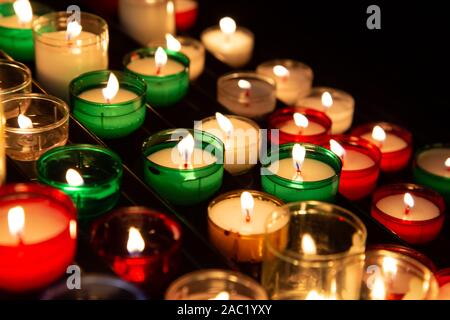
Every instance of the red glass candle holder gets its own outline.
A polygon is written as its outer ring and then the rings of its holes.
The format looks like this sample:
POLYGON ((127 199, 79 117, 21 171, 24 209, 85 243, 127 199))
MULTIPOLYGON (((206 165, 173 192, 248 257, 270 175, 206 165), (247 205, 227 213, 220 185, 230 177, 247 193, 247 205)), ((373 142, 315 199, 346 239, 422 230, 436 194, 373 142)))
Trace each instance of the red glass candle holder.
POLYGON ((323 145, 327 143, 331 130, 332 123, 330 118, 323 112, 312 109, 301 107, 286 107, 279 109, 272 113, 269 118, 269 129, 279 129, 279 133, 278 138, 271 134, 271 130, 268 130, 270 141, 275 144, 283 144, 291 142, 299 142, 310 143, 319 145, 323 145), (283 125, 290 121, 293 121, 294 113, 300 113, 307 117, 309 123, 314 122, 324 127, 324 131, 317 134, 310 135, 294 134, 285 132, 280 129, 283 125))
POLYGON ((441 300, 450 300, 450 268, 446 268, 441 270, 435 273, 436 280, 437 279, 440 290, 438 299, 441 300))
POLYGON ((76 248, 76 210, 72 201, 67 195, 57 189, 43 185, 31 184, 12 184, 0 187, 0 289, 13 292, 21 292, 35 290, 46 286, 65 274, 67 266, 73 262, 76 248), (22 230, 16 233, 11 233, 8 215, 18 211, 23 211, 24 222, 22 230))
MULTIPOLYGON (((338 142, 346 151, 352 150, 369 157, 373 161, 373 165, 364 169, 352 170, 346 170, 345 165, 345 155, 343 161, 343 167, 341 173, 339 185, 339 192, 345 197, 351 200, 357 200, 365 197, 373 191, 376 185, 380 171, 381 153, 377 146, 367 140, 355 136, 345 135, 334 135, 329 138, 338 142)), ((330 150, 329 142, 324 146, 330 150)))
POLYGON ((192 28, 195 23, 197 19, 198 13, 198 4, 196 0, 175 0, 175 18, 176 26, 177 30, 182 31, 186 31, 191 28, 192 28))
POLYGON ((351 134, 357 136, 362 136, 367 134, 371 134, 373 127, 377 125, 381 127, 387 134, 392 134, 404 140, 407 145, 402 149, 390 152, 385 152, 381 151, 382 155, 381 162, 381 170, 385 172, 394 172, 399 171, 407 167, 412 154, 412 134, 407 130, 399 126, 392 124, 384 122, 378 123, 371 123, 359 126, 352 130, 351 134))
POLYGON ((384 186, 374 192, 373 197, 371 211, 371 215, 377 220, 394 233, 407 242, 413 244, 421 244, 429 242, 435 239, 442 229, 445 218, 444 212, 445 208, 444 200, 441 195, 434 191, 414 184, 393 184, 384 186), (377 203, 382 199, 389 196, 403 194, 409 192, 414 197, 421 197, 432 202, 439 210, 439 215, 434 218, 426 220, 406 220, 394 217, 384 212, 377 207, 377 203))
POLYGON ((165 215, 143 207, 127 207, 115 211, 101 218, 93 224, 91 232, 91 244, 98 254, 108 262, 115 273, 125 280, 137 284, 150 284, 153 289, 160 288, 173 276, 179 265, 179 254, 181 242, 181 228, 178 223, 165 215), (131 233, 134 228, 134 235, 131 233))

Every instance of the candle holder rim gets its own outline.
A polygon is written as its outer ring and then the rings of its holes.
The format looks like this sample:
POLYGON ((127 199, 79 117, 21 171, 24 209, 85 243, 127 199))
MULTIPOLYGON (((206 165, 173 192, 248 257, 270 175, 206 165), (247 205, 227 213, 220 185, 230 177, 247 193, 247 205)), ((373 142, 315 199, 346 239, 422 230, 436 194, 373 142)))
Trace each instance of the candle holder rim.
POLYGON ((250 97, 250 101, 259 101, 264 100, 273 95, 273 93, 277 87, 275 80, 273 78, 263 75, 257 73, 253 71, 248 70, 246 71, 234 71, 226 73, 219 77, 217 81, 217 85, 218 91, 222 91, 225 94, 229 96, 235 97, 236 94, 227 90, 223 88, 223 84, 228 81, 243 78, 253 79, 262 81, 268 84, 273 90, 265 94, 260 95, 257 97, 250 97))
POLYGON ((441 287, 449 283, 450 283, 450 267, 446 267, 448 268, 439 269, 438 271, 434 272, 434 275, 439 284, 440 288, 441 287), (445 281, 446 280, 448 281, 445 281))
MULTIPOLYGON (((197 39, 196 38, 184 35, 176 35, 175 38, 180 42, 181 46, 185 45, 182 43, 191 42, 196 48, 200 49, 198 51, 199 55, 200 55, 204 54, 205 50, 205 48, 202 42, 197 39)), ((167 42, 163 40, 158 40, 160 41, 152 41, 147 44, 147 47, 163 47, 164 49, 168 49, 167 46, 167 42)))
POLYGON ((54 123, 39 127, 27 128, 17 128, 9 127, 5 125, 5 132, 17 133, 20 134, 26 134, 41 133, 59 127, 65 123, 67 123, 70 117, 70 111, 68 106, 66 102, 59 98, 54 96, 45 94, 37 93, 23 93, 11 95, 5 98, 2 102, 4 104, 13 101, 17 100, 18 101, 26 99, 33 100, 45 100, 51 102, 56 106, 62 111, 63 115, 61 119, 54 123))
POLYGON ((32 77, 31 70, 24 64, 20 62, 12 60, 6 59, 0 59, 0 66, 4 65, 10 67, 16 68, 22 71, 25 76, 24 82, 20 84, 12 87, 6 88, 2 88, 0 91, 0 97, 9 95, 8 96, 12 93, 22 90, 30 86, 32 82, 32 77))
POLYGON ((418 164, 417 160, 419 156, 420 155, 424 152, 437 148, 439 148, 450 149, 450 143, 439 142, 437 143, 428 144, 424 146, 423 146, 417 150, 414 157, 413 168, 420 171, 425 173, 435 178, 435 179, 439 179, 443 181, 450 181, 450 177, 447 177, 435 174, 423 168, 418 164))
POLYGON ((329 92, 333 97, 333 93, 337 93, 341 95, 347 99, 353 102, 353 108, 351 109, 354 109, 354 104, 355 100, 353 96, 348 92, 344 90, 332 87, 326 86, 315 86, 311 88, 311 90, 310 94, 306 97, 303 98, 306 98, 311 97, 313 94, 322 92, 329 92))
MULTIPOLYGON (((200 39, 204 39, 202 38, 209 32, 218 30, 218 31, 222 32, 219 25, 213 25, 204 29, 200 34, 200 39)), ((254 39, 254 33, 249 29, 245 27, 240 25, 236 25, 236 31, 234 32, 241 31, 249 36, 253 39, 254 39)))
POLYGON ((272 59, 265 61, 261 63, 257 66, 257 72, 260 67, 270 67, 278 65, 284 66, 285 68, 289 68, 295 66, 299 66, 309 72, 308 77, 308 79, 313 79, 313 71, 311 67, 307 64, 301 61, 293 59, 287 58, 275 58, 277 59, 272 59))

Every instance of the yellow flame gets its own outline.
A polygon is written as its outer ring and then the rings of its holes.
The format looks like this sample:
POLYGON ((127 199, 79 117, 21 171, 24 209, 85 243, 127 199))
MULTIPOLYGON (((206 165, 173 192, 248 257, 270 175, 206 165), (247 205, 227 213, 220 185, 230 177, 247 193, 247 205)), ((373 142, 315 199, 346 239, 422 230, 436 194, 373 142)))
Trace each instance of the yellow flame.
POLYGON ((405 193, 403 198, 405 206, 410 207, 408 208, 413 208, 415 203, 413 196, 409 193, 405 193))
POLYGON ((329 142, 331 151, 336 154, 336 155, 342 159, 345 155, 345 149, 343 148, 341 144, 339 144, 336 140, 332 139, 331 138, 329 142))
POLYGON ((306 116, 300 113, 294 113, 293 117, 294 119, 295 125, 299 127, 306 128, 308 127, 309 123, 309 121, 306 116))
POLYGON ((110 102, 117 94, 119 90, 119 82, 117 78, 114 74, 115 73, 111 72, 106 87, 102 89, 102 92, 103 96, 107 102, 110 102))
POLYGON ((168 1, 166 7, 167 12, 169 15, 174 13, 174 5, 173 1, 168 1))
POLYGON ((33 14, 31 5, 29 1, 27 0, 18 0, 14 2, 13 6, 15 13, 18 18, 19 22, 23 24, 26 23, 30 23, 33 18, 33 14))
POLYGON ((229 118, 218 112, 216 112, 215 116, 221 130, 224 131, 227 136, 230 136, 234 129, 233 125, 229 119, 229 118))
POLYGON ((69 229, 69 231, 71 239, 76 239, 77 235, 77 224, 76 220, 70 220, 69 229))
POLYGON ((281 65, 277 65, 273 67, 273 72, 275 75, 275 76, 283 78, 288 77, 290 73, 289 70, 285 67, 281 65))
POLYGON ((384 300, 386 297, 386 290, 383 278, 380 276, 376 276, 376 277, 373 284, 371 294, 371 298, 374 300, 384 300))
POLYGON ((229 35, 233 34, 236 30, 237 26, 236 27, 236 23, 232 18, 228 17, 225 17, 221 19, 219 23, 221 31, 225 34, 229 35))
POLYGON ((302 237, 301 243, 302 247, 302 251, 303 251, 305 255, 313 255, 317 254, 317 250, 315 242, 311 235, 307 233, 305 233, 302 237))
POLYGON ((80 173, 74 169, 71 168, 66 171, 66 175, 65 177, 67 182, 70 186, 74 186, 74 187, 83 185, 84 184, 84 180, 80 173))
POLYGON ((242 79, 238 81, 238 87, 242 89, 247 90, 251 89, 251 83, 249 81, 242 79))
POLYGON ((398 268, 397 266, 397 262, 394 258, 390 257, 387 257, 383 258, 382 266, 384 274, 387 274, 392 277, 393 276, 397 273, 398 268))
POLYGON ((68 40, 70 40, 76 37, 80 34, 82 30, 82 26, 75 20, 70 22, 67 25, 66 35, 68 40))
POLYGON ((195 143, 193 136, 190 133, 184 137, 177 145, 178 152, 185 162, 185 163, 189 163, 192 154, 194 149, 195 143))
POLYGON ((300 170, 302 166, 305 159, 306 154, 306 150, 305 147, 304 147, 299 144, 295 144, 292 150, 292 156, 294 168, 298 171, 300 170))
POLYGON ((313 290, 309 292, 306 297, 305 300, 326 300, 324 296, 320 294, 315 290, 313 290))
POLYGON ((326 91, 322 93, 321 99, 322 105, 327 108, 331 107, 333 104, 333 100, 332 95, 328 92, 326 91))
POLYGON ((380 142, 384 142, 386 139, 386 134, 383 128, 377 125, 373 127, 372 134, 372 138, 377 141, 380 142))
POLYGON ((23 207, 19 206, 17 206, 9 209, 8 214, 8 226, 10 234, 14 236, 17 236, 23 232, 23 230, 25 223, 25 213, 23 207))
POLYGON ((167 48, 172 51, 174 51, 179 52, 181 49, 181 44, 172 34, 168 33, 165 36, 167 48))
POLYGON ((240 198, 241 206, 241 210, 244 216, 248 215, 247 214, 247 213, 251 216, 252 213, 254 208, 254 199, 251 193, 246 191, 244 191, 243 193, 242 191, 240 198))
POLYGON ((445 164, 446 168, 450 168, 450 157, 448 157, 445 162, 445 164))
POLYGON ((155 63, 158 68, 160 68, 166 65, 168 58, 166 53, 162 47, 158 47, 155 54, 155 63))
POLYGON ((134 254, 141 253, 145 248, 145 243, 143 238, 138 229, 134 227, 130 227, 129 230, 129 234, 127 244, 127 250, 130 254, 134 254))
POLYGON ((18 117, 18 124, 20 128, 25 129, 31 129, 33 128, 33 124, 30 118, 22 114, 21 113, 18 117))
POLYGON ((230 300, 230 294, 228 292, 223 291, 221 292, 220 292, 214 297, 207 300, 230 300))

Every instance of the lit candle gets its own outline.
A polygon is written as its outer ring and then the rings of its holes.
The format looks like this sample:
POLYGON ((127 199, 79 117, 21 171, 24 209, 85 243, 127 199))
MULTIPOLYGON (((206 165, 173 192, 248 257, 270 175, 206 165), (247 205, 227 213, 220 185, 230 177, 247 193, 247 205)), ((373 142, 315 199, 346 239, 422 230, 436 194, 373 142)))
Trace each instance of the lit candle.
POLYGON ((298 99, 306 96, 310 93, 313 76, 313 72, 311 68, 305 64, 294 60, 283 59, 281 60, 274 60, 265 62, 257 67, 257 73, 267 76, 272 77, 276 82, 277 96, 280 100, 289 105, 292 105, 296 103, 298 99))
POLYGON ((310 96, 302 97, 296 101, 296 105, 318 110, 326 113, 332 120, 332 126, 331 130, 332 134, 338 134, 347 131, 351 126, 353 120, 354 108, 355 103, 353 97, 349 94, 343 91, 326 87, 313 87, 310 96))
POLYGON ((197 19, 198 13, 198 5, 196 0, 175 0, 175 14, 176 28, 181 31, 185 31, 191 28, 195 23, 197 19))
POLYGON ((11 28, 20 29, 31 29, 32 20, 34 19, 32 8, 30 2, 27 0, 16 0, 13 4, 13 8, 15 14, 11 16, 4 16, 0 17, 0 26, 11 28))
MULTIPOLYGON (((208 207, 208 223, 209 237, 213 245, 224 255, 231 260, 239 262, 256 263, 261 262, 265 228, 265 222, 268 216, 278 207, 282 205, 281 201, 267 194, 256 191, 245 191, 237 190, 221 195, 212 201, 208 207)), ((279 237, 281 247, 286 230, 284 227, 288 221, 287 218, 276 227, 270 235, 274 237, 279 237)))
POLYGON ((204 31, 201 35, 201 40, 208 51, 209 51, 218 59, 234 68, 241 67, 248 63, 250 60, 252 55, 254 43, 254 35, 248 30, 241 27, 237 28, 235 21, 229 17, 225 17, 220 20, 219 27, 212 27, 204 31))

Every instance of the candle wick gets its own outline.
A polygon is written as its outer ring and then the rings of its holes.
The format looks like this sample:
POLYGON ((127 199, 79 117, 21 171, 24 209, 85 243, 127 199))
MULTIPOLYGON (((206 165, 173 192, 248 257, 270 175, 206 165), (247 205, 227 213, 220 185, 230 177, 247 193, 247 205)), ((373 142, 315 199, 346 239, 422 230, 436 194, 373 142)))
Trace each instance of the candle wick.
POLYGON ((407 215, 410 213, 411 207, 407 205, 406 204, 404 212, 406 216, 407 215))
POLYGON ((245 220, 247 223, 251 221, 250 210, 246 209, 246 213, 245 220))
POLYGON ((107 104, 111 104, 111 99, 107 98, 106 97, 106 102, 107 104))
POLYGON ((161 69, 162 69, 160 65, 158 65, 156 71, 156 75, 160 75, 161 71, 161 69))

